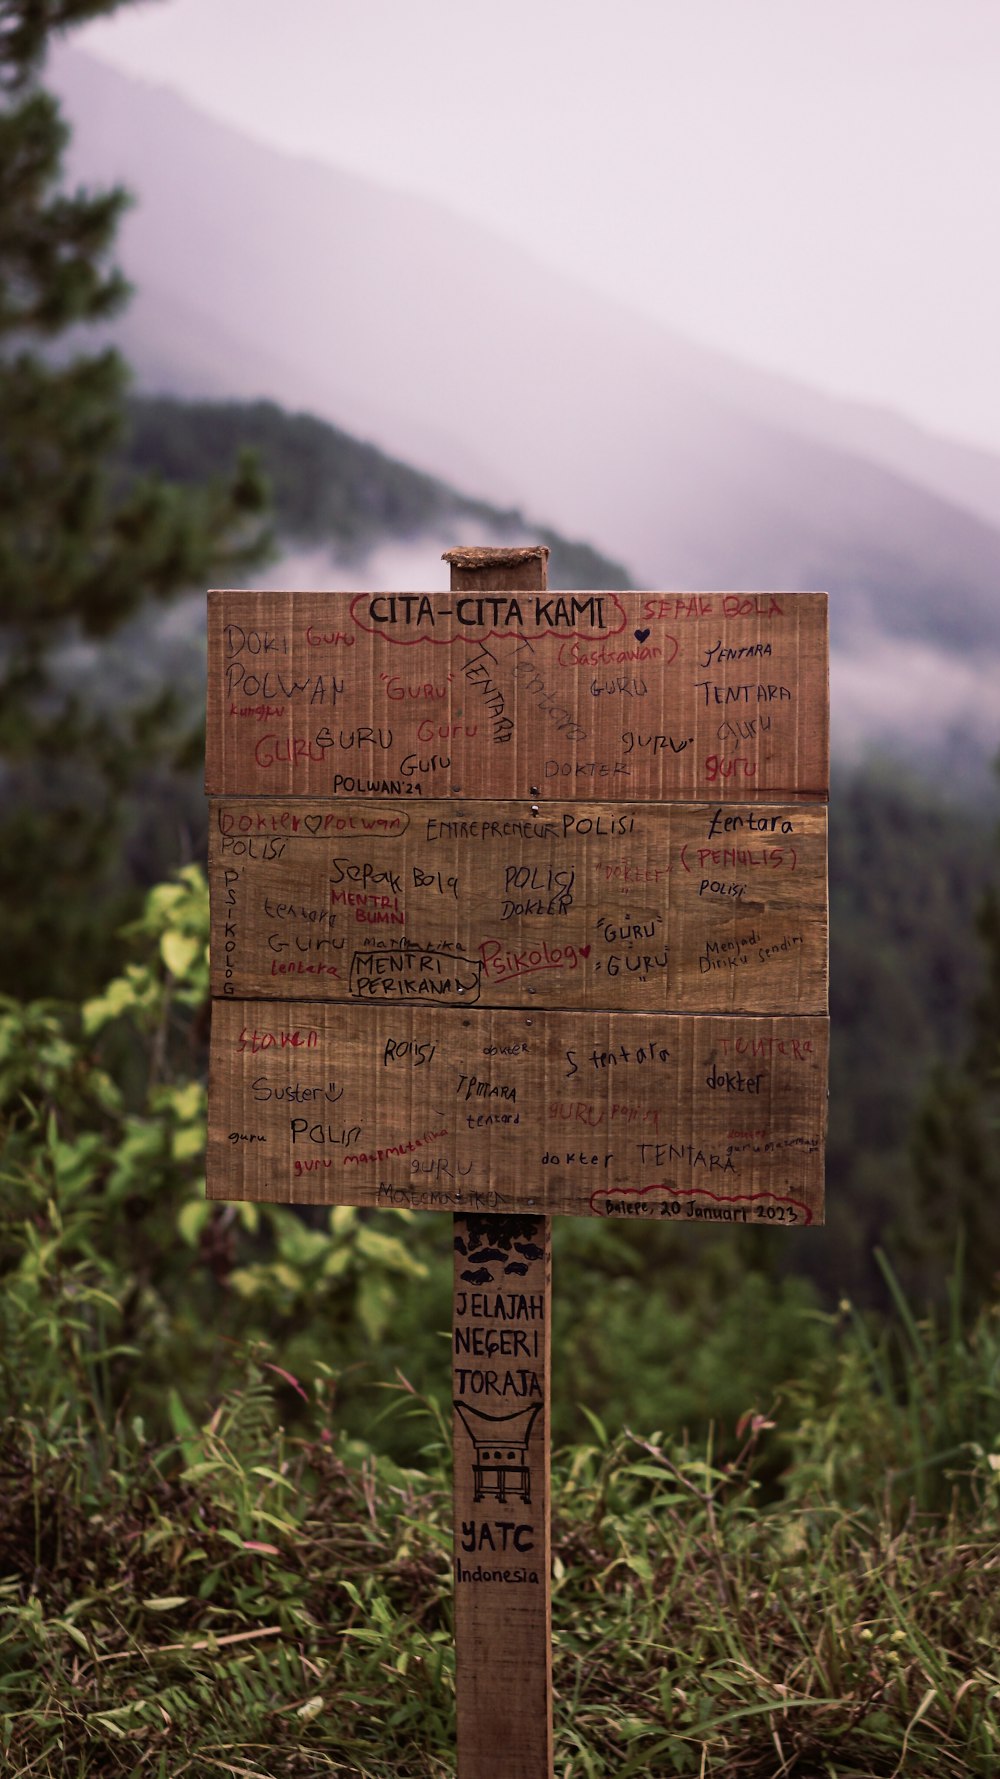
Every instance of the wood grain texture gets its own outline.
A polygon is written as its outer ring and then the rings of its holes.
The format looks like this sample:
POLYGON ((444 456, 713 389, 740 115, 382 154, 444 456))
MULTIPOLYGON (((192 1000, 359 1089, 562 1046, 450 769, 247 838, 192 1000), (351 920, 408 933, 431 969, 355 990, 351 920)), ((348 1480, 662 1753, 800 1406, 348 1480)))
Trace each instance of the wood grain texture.
POLYGON ((793 1227, 822 1221, 828 1020, 821 1016, 762 1017, 368 1006, 218 1000, 213 1018, 207 1191, 211 1197, 428 1209, 569 1214, 793 1227))
POLYGON ((493 591, 475 587, 443 594, 362 594, 217 591, 209 594, 207 790, 225 795, 389 799, 464 796, 532 802, 610 796, 638 801, 698 801, 714 795, 732 801, 824 800, 828 791, 827 595, 823 594, 493 591))
POLYGON ((433 802, 424 805, 245 801, 213 802, 210 821, 213 993, 234 996, 453 1005, 596 1007, 659 1011, 825 1012, 827 1004, 826 807, 608 804, 545 805, 535 817, 515 805, 433 802))
POLYGON ((458 1769, 462 1779, 548 1779, 552 1756, 550 1556, 550 1437, 551 1237, 548 1217, 456 1215, 452 1368, 455 1532, 455 1631, 458 1656, 457 1703, 458 1769))
MULTIPOLYGON (((455 1267, 453 1298, 453 1489, 455 1544, 457 1779, 553 1779, 553 1729, 550 1530, 550 1425, 549 1362, 552 1314, 551 1223, 549 1217, 512 1218, 471 1211, 453 1216, 455 1267), (490 1359, 518 1360, 517 1370, 497 1367, 490 1378, 490 1359), (510 1281, 512 1292, 486 1295, 484 1287, 510 1281), (499 1569, 490 1566, 488 1547, 499 1542, 499 1569), (488 1442, 504 1431, 511 1442, 499 1449, 488 1442), (486 1567, 460 1560, 485 1555, 486 1567), (501 1517, 490 1520, 484 1510, 494 1504, 501 1517), (519 1276, 525 1281, 523 1294, 514 1291, 519 1276), (520 1509, 515 1520, 508 1517, 511 1504, 520 1509)), ((501 586, 519 591, 546 588, 548 549, 527 550, 467 549, 449 553, 452 592, 481 589, 497 577, 501 586)))

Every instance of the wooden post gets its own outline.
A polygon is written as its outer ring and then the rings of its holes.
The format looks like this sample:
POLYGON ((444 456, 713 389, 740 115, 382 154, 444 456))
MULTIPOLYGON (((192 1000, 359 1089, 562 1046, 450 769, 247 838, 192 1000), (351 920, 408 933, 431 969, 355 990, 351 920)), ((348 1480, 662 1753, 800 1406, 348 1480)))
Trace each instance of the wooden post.
MULTIPOLYGON (((547 1216, 464 1214, 454 1216, 453 1411, 457 1737, 458 1779, 553 1779, 551 1642, 550 1437, 551 1221, 547 1216)), ((507 550, 463 549, 448 552, 452 590, 532 591, 546 589, 548 550, 539 548, 507 550)))
POLYGON ((210 1198, 455 1210, 453 1398, 458 1749, 460 1779, 552 1779, 549 1468, 550 1214, 799 1228, 822 1220, 826 1061, 827 599, 820 594, 547 591, 547 550, 452 550, 450 594, 210 593, 207 783, 212 802, 212 1038, 207 1186, 210 1198), (634 734, 590 664, 638 660, 651 716, 634 734), (422 760, 427 711, 399 701, 429 693, 449 700, 448 751, 422 760), (633 1134, 608 1132, 603 1159, 565 1141, 582 1105, 584 1121, 636 1120, 633 1134), (445 684, 410 686, 400 671, 416 645, 420 681, 434 656, 445 684), (273 685, 287 689, 266 734, 251 703, 273 685), (536 875, 560 894, 512 901, 508 890, 536 875), (722 723, 718 706, 751 704, 755 714, 722 723), (482 1111, 483 1095, 516 1103, 516 1112, 482 1111), (580 1076, 570 1106, 551 1093, 580 1076), (649 952, 627 956, 639 933, 653 941, 649 952), (377 741, 384 779, 363 750, 377 741))

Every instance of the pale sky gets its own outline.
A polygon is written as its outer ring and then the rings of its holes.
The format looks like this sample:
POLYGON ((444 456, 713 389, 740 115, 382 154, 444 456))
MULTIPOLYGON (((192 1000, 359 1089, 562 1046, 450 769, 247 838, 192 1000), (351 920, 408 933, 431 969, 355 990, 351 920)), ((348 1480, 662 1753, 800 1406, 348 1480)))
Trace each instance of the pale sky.
POLYGON ((690 337, 825 390, 888 407, 938 433, 1000 450, 1000 0, 503 0, 203 0, 147 0, 72 34, 70 41, 122 69, 173 87, 205 110, 261 140, 441 201, 690 337))

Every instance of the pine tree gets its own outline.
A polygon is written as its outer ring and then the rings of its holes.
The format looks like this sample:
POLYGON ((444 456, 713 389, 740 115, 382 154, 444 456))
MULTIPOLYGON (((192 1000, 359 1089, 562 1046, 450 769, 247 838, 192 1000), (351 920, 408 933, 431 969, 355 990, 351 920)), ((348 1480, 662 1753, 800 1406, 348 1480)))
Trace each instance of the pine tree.
POLYGON ((232 577, 265 551, 265 489, 250 457, 205 488, 181 488, 156 478, 128 479, 121 469, 128 371, 113 349, 68 356, 67 331, 112 317, 127 299, 129 286, 108 260, 127 197, 121 190, 67 192, 60 188, 61 164, 69 133, 56 100, 39 84, 46 50, 55 33, 116 9, 123 0, 0 0, 0 763, 0 850, 9 914, 0 934, 0 983, 27 992, 69 992, 101 970, 100 940, 130 901, 113 853, 121 838, 123 791, 140 773, 181 746, 176 710, 167 692, 141 710, 94 713, 74 697, 58 664, 75 638, 104 638, 148 601, 232 577))

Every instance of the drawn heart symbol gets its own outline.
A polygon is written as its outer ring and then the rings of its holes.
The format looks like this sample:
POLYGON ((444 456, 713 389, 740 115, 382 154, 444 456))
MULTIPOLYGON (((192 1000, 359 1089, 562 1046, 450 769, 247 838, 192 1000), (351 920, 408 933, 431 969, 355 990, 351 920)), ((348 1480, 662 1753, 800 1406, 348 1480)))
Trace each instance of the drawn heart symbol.
POLYGON ((635 629, 634 634, 635 638, 641 643, 646 641, 650 634, 650 628, 646 628, 644 629, 635 629))
POLYGON ((315 835, 322 825, 323 817, 319 814, 306 815, 303 819, 303 826, 315 835))
POLYGON ((578 947, 579 955, 584 958, 590 957, 591 945, 587 945, 578 947))

